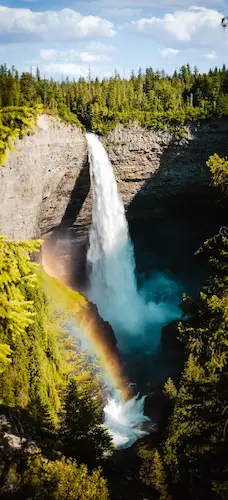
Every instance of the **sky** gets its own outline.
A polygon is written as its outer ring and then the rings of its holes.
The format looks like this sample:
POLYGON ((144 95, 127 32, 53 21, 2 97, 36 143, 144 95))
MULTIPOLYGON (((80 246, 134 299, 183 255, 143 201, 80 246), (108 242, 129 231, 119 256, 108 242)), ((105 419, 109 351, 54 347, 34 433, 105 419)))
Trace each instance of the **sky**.
POLYGON ((228 29, 223 29, 220 24, 222 17, 228 16, 228 0, 165 0, 95 0, 0 0, 0 63, 5 63, 9 66, 14 65, 20 71, 34 71, 38 65, 43 76, 60 79, 67 77, 76 79, 80 76, 87 77, 90 69, 92 76, 101 78, 113 75, 115 70, 123 77, 129 77, 133 68, 136 73, 140 67, 144 70, 148 66, 171 73, 188 62, 193 68, 196 64, 200 71, 206 71, 211 67, 228 65, 228 29))

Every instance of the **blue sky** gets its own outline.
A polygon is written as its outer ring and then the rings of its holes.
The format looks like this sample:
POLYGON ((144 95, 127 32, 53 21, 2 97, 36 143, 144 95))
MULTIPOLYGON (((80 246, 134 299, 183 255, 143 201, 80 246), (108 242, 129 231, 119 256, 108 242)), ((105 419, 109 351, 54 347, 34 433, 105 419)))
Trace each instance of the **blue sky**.
POLYGON ((59 78, 66 76, 77 79, 80 75, 87 76, 89 67, 93 76, 103 77, 112 75, 115 69, 123 76, 129 77, 132 68, 136 71, 141 67, 152 66, 155 70, 164 68, 168 73, 188 62, 193 66, 197 65, 200 70, 207 70, 211 67, 220 66, 225 63, 228 67, 228 27, 225 31, 220 25, 221 17, 228 15, 228 0, 160 0, 159 3, 153 0, 68 0, 64 1, 60 0, 0 0, 0 55, 1 63, 14 64, 19 71, 34 69, 38 65, 43 76, 59 78))

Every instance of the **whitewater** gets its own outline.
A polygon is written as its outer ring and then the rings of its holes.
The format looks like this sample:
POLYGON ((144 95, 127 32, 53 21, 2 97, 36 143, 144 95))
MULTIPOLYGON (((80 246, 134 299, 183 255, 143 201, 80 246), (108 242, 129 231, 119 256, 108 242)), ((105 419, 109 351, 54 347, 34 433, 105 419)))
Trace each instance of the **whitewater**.
MULTIPOLYGON (((164 286, 164 277, 152 280, 152 291, 150 295, 151 301, 146 300, 144 291, 139 292, 137 286, 134 251, 129 232, 124 206, 119 194, 112 166, 104 147, 98 137, 94 134, 88 132, 87 137, 93 202, 92 209, 92 224, 89 237, 89 246, 87 254, 87 262, 90 285, 86 293, 89 300, 95 303, 102 318, 110 323, 116 335, 119 346, 125 349, 131 345, 132 339, 136 339, 139 345, 143 338, 147 325, 153 322, 153 329, 160 332, 163 324, 178 317, 177 306, 172 304, 170 297, 160 301, 153 301, 153 297, 158 294, 159 286, 164 286)), ((145 395, 142 399, 137 396, 126 402, 122 400, 120 394, 115 393, 105 408, 105 424, 109 429, 115 444, 118 448, 131 446, 138 439, 148 432, 142 427, 149 419, 144 416, 144 409, 145 395)), ((171 297, 173 293, 173 287, 167 279, 166 286, 171 289, 171 297)))

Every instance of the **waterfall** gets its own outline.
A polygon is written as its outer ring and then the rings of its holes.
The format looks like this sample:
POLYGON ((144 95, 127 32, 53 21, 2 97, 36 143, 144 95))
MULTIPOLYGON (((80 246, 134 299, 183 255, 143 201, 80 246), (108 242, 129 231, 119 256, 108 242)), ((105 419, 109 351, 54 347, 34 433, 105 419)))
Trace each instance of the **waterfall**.
POLYGON ((119 195, 113 170, 104 147, 96 135, 88 133, 87 136, 91 179, 93 195, 92 222, 87 260, 90 278, 89 299, 97 304, 99 312, 104 319, 110 322, 115 331, 119 330, 139 334, 142 326, 142 317, 141 310, 142 300, 137 291, 137 285, 135 275, 135 263, 133 247, 130 237, 123 203, 119 195))
MULTIPOLYGON (((145 288, 138 293, 135 272, 135 262, 133 246, 130 237, 123 203, 119 195, 113 170, 106 151, 96 135, 88 133, 87 137, 93 202, 92 211, 92 224, 89 239, 89 248, 87 254, 87 260, 90 284, 87 294, 88 299, 97 304, 98 310, 101 316, 110 323, 114 330, 120 347, 129 348, 133 338, 136 346, 142 348, 144 340, 148 334, 150 348, 159 341, 162 326, 178 317, 179 313, 177 306, 175 283, 163 274, 155 273, 151 280, 145 284, 145 288)), ((118 392, 114 390, 110 399, 105 408, 105 424, 108 428, 115 444, 119 448, 127 448, 153 428, 148 418, 144 416, 144 405, 145 397, 140 399, 136 396, 125 403, 118 392)))
MULTIPOLYGON (((87 259, 90 278, 90 289, 87 297, 97 304, 99 312, 103 318, 109 321, 115 330, 127 331, 140 333, 141 315, 139 309, 141 300, 138 295, 135 274, 135 264, 133 248, 129 233, 124 207, 119 195, 114 174, 106 152, 98 137, 93 134, 87 134, 91 180, 93 193, 92 224, 87 259)), ((117 448, 128 448, 138 439, 149 432, 140 428, 143 423, 150 421, 144 414, 144 408, 145 396, 140 399, 136 396, 127 402, 123 401, 120 394, 115 390, 114 397, 110 399, 104 410, 105 416, 105 426, 107 426, 117 448)))

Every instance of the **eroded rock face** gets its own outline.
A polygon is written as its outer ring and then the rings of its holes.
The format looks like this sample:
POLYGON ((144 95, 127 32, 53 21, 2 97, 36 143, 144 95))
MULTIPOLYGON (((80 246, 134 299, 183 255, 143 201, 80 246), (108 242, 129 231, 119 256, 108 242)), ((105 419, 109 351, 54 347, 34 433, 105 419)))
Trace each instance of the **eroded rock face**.
MULTIPOLYGON (((91 221, 91 213, 92 203, 90 185, 86 138, 79 128, 65 125, 57 118, 41 114, 36 128, 31 135, 16 141, 15 148, 19 154, 10 154, 9 160, 0 169, 0 225, 2 233, 13 239, 22 239, 38 237, 58 227, 64 231, 69 227, 80 236, 88 232, 91 221)), ((222 155, 227 154, 228 148, 227 143, 228 119, 223 119, 201 124, 200 129, 187 128, 186 139, 177 140, 168 132, 147 130, 136 124, 129 127, 119 125, 115 130, 102 140, 114 168, 119 190, 128 212, 128 218, 144 217, 146 215, 155 216, 161 212, 161 206, 168 200, 187 195, 187 197, 208 195, 209 177, 206 161, 210 154, 216 152, 222 155)))
POLYGON ((6 161, 5 165, 0 167, 0 198, 1 202, 0 215, 0 221, 1 233, 13 239, 31 239, 45 233, 62 222, 76 182, 87 163, 87 150, 85 137, 80 128, 63 124, 59 119, 44 115, 39 115, 37 126, 32 133, 21 140, 17 140, 15 144, 17 154, 10 153, 10 158, 6 161))
POLYGON ((140 217, 151 212, 162 199, 162 203, 168 198, 186 195, 200 195, 208 191, 210 180, 209 170, 206 166, 206 161, 210 155, 216 152, 222 155, 227 154, 228 148, 227 140, 228 126, 228 119, 223 119, 203 123, 198 129, 191 126, 186 128, 186 138, 177 140, 167 132, 157 132, 141 128, 136 124, 131 127, 126 128, 120 125, 102 141, 106 147, 111 161, 114 167, 119 189, 125 204, 128 208, 128 217, 140 217))

